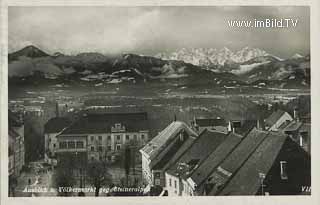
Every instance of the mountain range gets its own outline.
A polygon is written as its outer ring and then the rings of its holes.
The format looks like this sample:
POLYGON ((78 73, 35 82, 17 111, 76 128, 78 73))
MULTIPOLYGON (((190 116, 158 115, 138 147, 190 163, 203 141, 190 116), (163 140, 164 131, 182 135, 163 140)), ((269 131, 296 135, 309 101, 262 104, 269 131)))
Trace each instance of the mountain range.
POLYGON ((193 85, 211 85, 220 87, 225 86, 237 86, 246 85, 279 87, 283 88, 302 87, 309 87, 310 81, 310 55, 304 56, 297 54, 288 59, 282 59, 257 48, 253 48, 246 47, 236 52, 233 52, 227 48, 219 49, 206 49, 200 48, 188 49, 184 49, 168 54, 159 54, 155 56, 148 56, 133 54, 126 54, 114 56, 109 56, 98 53, 82 53, 75 55, 68 55, 58 52, 51 55, 34 46, 28 46, 20 50, 12 53, 8 54, 9 66, 9 83, 47 83, 51 81, 54 83, 60 82, 69 83, 75 83, 80 82, 97 85, 102 84, 152 82, 166 82, 172 80, 178 81, 182 84, 193 85))

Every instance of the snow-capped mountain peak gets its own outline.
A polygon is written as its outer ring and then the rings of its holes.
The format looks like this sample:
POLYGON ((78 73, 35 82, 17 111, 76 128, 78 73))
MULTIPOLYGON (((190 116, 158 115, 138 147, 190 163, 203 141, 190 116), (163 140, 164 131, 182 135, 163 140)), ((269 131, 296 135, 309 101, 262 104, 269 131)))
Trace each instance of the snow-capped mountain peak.
POLYGON ((220 49, 212 48, 183 48, 179 50, 175 51, 171 53, 161 53, 155 56, 167 60, 179 60, 196 65, 204 66, 215 65, 223 65, 230 62, 239 63, 245 62, 251 59, 257 57, 270 55, 266 51, 256 48, 251 48, 247 46, 237 51, 233 51, 226 47, 220 49))

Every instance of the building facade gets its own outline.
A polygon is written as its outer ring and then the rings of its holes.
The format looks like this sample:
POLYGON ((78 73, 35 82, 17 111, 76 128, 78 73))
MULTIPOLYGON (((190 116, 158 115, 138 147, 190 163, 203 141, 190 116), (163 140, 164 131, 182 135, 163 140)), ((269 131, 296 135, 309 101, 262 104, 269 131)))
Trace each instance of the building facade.
POLYGON ((147 117, 147 113, 106 113, 104 114, 86 114, 81 117, 75 122, 61 132, 57 137, 58 148, 57 151, 58 155, 63 158, 64 153, 72 153, 85 152, 87 156, 88 161, 103 160, 109 162, 115 161, 120 155, 126 145, 128 145, 140 147, 146 144, 149 138, 149 131, 147 117))

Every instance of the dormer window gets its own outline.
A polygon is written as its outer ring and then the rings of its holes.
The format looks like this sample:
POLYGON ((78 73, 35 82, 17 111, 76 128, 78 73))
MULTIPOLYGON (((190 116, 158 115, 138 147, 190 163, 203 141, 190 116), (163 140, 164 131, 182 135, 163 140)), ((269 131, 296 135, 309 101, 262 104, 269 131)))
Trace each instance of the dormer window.
POLYGON ((288 179, 287 170, 287 162, 285 161, 280 161, 280 172, 281 178, 282 180, 286 180, 288 179))
POLYGON ((121 124, 120 123, 116 123, 115 126, 116 129, 120 129, 121 128, 121 124))

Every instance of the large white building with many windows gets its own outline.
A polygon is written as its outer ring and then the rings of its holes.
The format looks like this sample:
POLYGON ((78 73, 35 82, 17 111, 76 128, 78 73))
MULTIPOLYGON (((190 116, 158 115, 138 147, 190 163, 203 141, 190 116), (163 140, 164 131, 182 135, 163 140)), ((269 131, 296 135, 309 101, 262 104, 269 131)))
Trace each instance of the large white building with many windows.
POLYGON ((92 161, 97 160, 111 162, 116 160, 125 146, 128 145, 140 147, 146 144, 149 138, 149 133, 147 113, 143 112, 137 113, 114 113, 92 114, 85 114, 76 121, 62 131, 62 133, 57 136, 58 147, 57 152, 62 158, 65 153, 73 154, 84 153, 88 161, 92 161))

